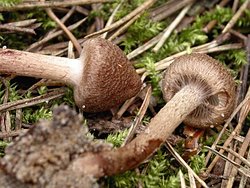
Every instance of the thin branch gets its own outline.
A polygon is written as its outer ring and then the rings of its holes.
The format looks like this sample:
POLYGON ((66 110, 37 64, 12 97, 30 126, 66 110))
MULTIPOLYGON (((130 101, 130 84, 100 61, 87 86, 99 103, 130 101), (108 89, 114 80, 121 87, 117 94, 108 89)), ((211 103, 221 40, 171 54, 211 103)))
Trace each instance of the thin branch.
MULTIPOLYGON (((213 20, 211 21, 204 27, 203 31, 207 33, 217 24, 217 20, 213 20)), ((224 7, 230 0, 222 0, 219 4, 220 7, 224 7)))
POLYGON ((117 28, 131 19, 138 14, 144 11, 153 5, 156 1, 157 0, 149 0, 145 1, 142 5, 138 7, 130 13, 116 22, 107 27, 106 27, 103 29, 99 31, 98 31, 86 36, 86 38, 89 38, 106 32, 117 28))
POLYGON ((249 161, 242 156, 238 153, 229 148, 221 146, 216 146, 216 147, 224 150, 230 153, 241 160, 241 162, 242 162, 249 167, 250 167, 250 161, 249 161))
POLYGON ((184 8, 182 10, 178 15, 174 21, 168 26, 168 28, 163 35, 159 41, 153 49, 154 52, 158 52, 159 50, 163 45, 168 38, 171 34, 173 31, 181 21, 184 17, 190 8, 191 8, 192 4, 192 3, 190 4, 184 8))
POLYGON ((168 149, 171 153, 176 159, 176 160, 184 166, 195 178, 203 187, 208 188, 208 187, 204 181, 198 176, 182 158, 167 141, 166 144, 165 144, 168 149))
POLYGON ((19 135, 25 131, 23 130, 15 130, 17 131, 6 132, 2 133, 4 132, 0 132, 0 139, 11 137, 15 137, 19 135))
MULTIPOLYGON (((120 2, 116 7, 109 18, 105 26, 105 28, 111 25, 112 24, 116 14, 120 8, 121 6, 124 2, 124 0, 121 0, 120 2)), ((103 32, 102 38, 106 38, 106 37, 108 33, 109 32, 105 32, 104 34, 103 32)))
POLYGON ((225 160, 229 162, 235 166, 239 171, 240 172, 248 177, 250 177, 250 171, 245 168, 240 166, 239 164, 228 158, 219 152, 214 149, 211 148, 207 146, 203 146, 206 148, 213 152, 213 153, 217 154, 218 157, 220 157, 225 160))
MULTIPOLYGON (((237 113, 249 103, 250 99, 250 87, 249 87, 245 98, 237 107, 228 119, 216 139, 211 147, 213 149, 215 148, 225 131, 229 124, 237 113)), ((223 147, 227 147, 234 137, 235 135, 239 134, 240 131, 242 127, 242 124, 240 123, 238 123, 234 130, 230 135, 225 142, 224 141, 223 147)), ((212 169, 220 157, 216 156, 207 168, 206 173, 210 173, 212 169)), ((208 164, 208 162, 211 156, 211 152, 209 152, 206 157, 206 164, 208 164)), ((222 149, 218 152, 222 153, 225 151, 222 149)))
POLYGON ((51 19, 54 20, 65 33, 69 38, 72 42, 78 52, 79 56, 81 53, 82 49, 80 45, 75 37, 69 30, 60 20, 54 13, 50 8, 46 8, 45 10, 51 19))
POLYGON ((65 90, 64 89, 60 89, 55 91, 54 91, 43 95, 27 99, 24 99, 16 101, 5 103, 1 105, 0 106, 0 111, 1 113, 7 111, 9 111, 17 109, 32 106, 41 103, 46 102, 50 100, 58 98, 64 95, 65 94, 65 90))
POLYGON ((140 13, 134 17, 121 27, 113 34, 107 39, 111 41, 113 40, 121 34, 131 25, 141 16, 142 13, 143 15, 143 12, 140 13))
POLYGON ((13 32, 11 31, 16 32, 21 32, 25 33, 34 34, 34 35, 36 34, 34 30, 35 29, 25 28, 19 27, 6 25, 4 24, 5 25, 0 25, 0 30, 7 30, 13 32))
MULTIPOLYGON (((62 32, 64 31, 60 30, 58 31, 57 31, 49 35, 41 40, 36 42, 29 46, 30 47, 25 50, 27 51, 32 51, 36 48, 42 45, 52 39, 64 33, 62 32)), ((73 24, 68 27, 68 31, 69 29, 70 31, 75 29, 81 25, 81 24, 87 20, 87 16, 86 18, 84 18, 81 20, 73 24)))
POLYGON ((151 95, 152 93, 152 89, 150 85, 147 89, 146 95, 144 100, 138 112, 138 114, 135 118, 133 123, 130 128, 128 134, 123 143, 122 146, 126 145, 127 143, 131 141, 134 136, 136 129, 141 122, 143 117, 144 117, 145 114, 147 109, 148 109, 149 104, 151 95))
POLYGON ((235 24, 242 14, 247 8, 248 4, 249 4, 250 0, 246 0, 239 9, 234 15, 225 27, 222 32, 223 33, 225 33, 229 31, 229 29, 231 29, 235 24))
POLYGON ((6 7, 0 6, 0 12, 5 11, 11 11, 22 10, 38 8, 46 8, 61 7, 65 7, 77 5, 91 4, 98 3, 110 3, 115 1, 113 0, 65 0, 61 1, 45 1, 43 2, 35 1, 31 3, 21 3, 14 6, 10 6, 6 7))

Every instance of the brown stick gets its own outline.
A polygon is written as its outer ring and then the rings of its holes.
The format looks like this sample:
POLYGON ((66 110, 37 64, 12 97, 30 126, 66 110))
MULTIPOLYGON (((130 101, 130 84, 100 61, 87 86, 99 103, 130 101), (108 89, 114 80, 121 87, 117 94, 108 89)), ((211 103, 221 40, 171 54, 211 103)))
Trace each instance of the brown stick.
POLYGON ((143 11, 144 11, 153 5, 156 1, 157 0, 149 0, 145 1, 142 5, 138 7, 130 13, 116 22, 115 22, 109 26, 104 28, 104 29, 98 31, 90 34, 91 35, 87 35, 86 38, 89 38, 94 36, 100 34, 104 33, 113 29, 116 29, 117 28, 131 19, 135 16, 142 12, 143 11))
POLYGON ((78 5, 90 4, 99 3, 114 2, 114 0, 69 0, 65 1, 50 1, 40 2, 24 3, 18 4, 14 6, 6 7, 0 7, 0 11, 12 11, 21 10, 37 8, 60 7, 65 7, 69 6, 78 5))
POLYGON ((75 37, 65 25, 60 20, 54 13, 52 10, 53 9, 47 8, 45 10, 50 17, 52 19, 58 24, 60 28, 64 31, 75 47, 78 52, 79 56, 81 54, 82 48, 81 46, 75 37))

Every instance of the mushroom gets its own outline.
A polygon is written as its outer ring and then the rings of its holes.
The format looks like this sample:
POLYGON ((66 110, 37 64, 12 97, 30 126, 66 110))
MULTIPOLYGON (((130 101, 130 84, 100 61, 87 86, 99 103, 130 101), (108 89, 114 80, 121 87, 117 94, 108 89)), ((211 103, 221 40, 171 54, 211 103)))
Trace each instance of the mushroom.
POLYGON ((121 104, 121 103, 135 95, 141 89, 141 82, 139 77, 131 64, 121 50, 117 46, 106 40, 101 38, 94 38, 86 41, 83 45, 83 49, 79 59, 72 59, 38 54, 10 49, 0 49, 0 73, 51 79, 64 82, 74 88, 74 97, 76 105, 84 111, 91 112, 105 111, 121 104))
POLYGON ((97 153, 89 153, 80 158, 76 159, 73 163, 73 167, 78 173, 87 174, 91 174, 96 177, 108 175, 113 175, 128 170, 137 166, 151 155, 160 146, 177 127, 181 122, 194 127, 206 128, 220 124, 229 117, 232 112, 234 107, 236 94, 235 89, 235 82, 225 67, 216 60, 204 54, 195 54, 185 55, 176 59, 168 68, 165 73, 163 81, 163 91, 164 99, 168 101, 166 104, 151 121, 145 131, 141 133, 129 143, 123 147, 108 151, 104 151, 97 153))
POLYGON ((208 56, 204 54, 194 54, 189 55, 185 55, 176 60, 169 68, 166 72, 162 83, 163 96, 166 102, 167 101, 171 100, 176 93, 182 90, 192 90, 191 94, 186 93, 185 96, 192 97, 192 93, 197 90, 199 97, 195 97, 202 101, 198 105, 194 103, 196 109, 189 113, 183 122, 187 125, 198 128, 207 128, 211 126, 215 126, 220 124, 224 122, 224 120, 228 118, 234 108, 235 100, 235 83, 230 74, 226 71, 224 66, 219 62, 208 56))

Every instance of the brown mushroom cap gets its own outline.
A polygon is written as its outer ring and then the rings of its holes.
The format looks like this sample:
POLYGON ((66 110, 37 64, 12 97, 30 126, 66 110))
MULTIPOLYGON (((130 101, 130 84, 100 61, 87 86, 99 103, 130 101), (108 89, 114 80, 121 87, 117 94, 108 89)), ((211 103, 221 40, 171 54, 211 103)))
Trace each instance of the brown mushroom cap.
POLYGON ((104 111, 112 108, 119 105, 128 99, 132 97, 138 93, 140 89, 142 84, 139 76, 132 65, 128 60, 125 55, 120 48, 109 41, 101 38, 88 39, 84 44, 82 52, 80 59, 84 64, 83 71, 83 75, 79 85, 74 87, 74 96, 76 104, 83 109, 83 111, 89 112, 93 112, 104 111))
POLYGON ((231 75, 221 63, 205 54, 195 54, 185 55, 178 58, 169 66, 165 73, 164 78, 162 84, 164 100, 168 101, 180 90, 185 86, 189 84, 198 84, 199 88, 204 89, 204 95, 208 96, 205 101, 192 112, 191 112, 183 122, 187 125, 199 128, 206 128, 211 126, 215 126, 223 123, 230 115, 234 109, 236 93, 235 88, 235 83, 231 75))

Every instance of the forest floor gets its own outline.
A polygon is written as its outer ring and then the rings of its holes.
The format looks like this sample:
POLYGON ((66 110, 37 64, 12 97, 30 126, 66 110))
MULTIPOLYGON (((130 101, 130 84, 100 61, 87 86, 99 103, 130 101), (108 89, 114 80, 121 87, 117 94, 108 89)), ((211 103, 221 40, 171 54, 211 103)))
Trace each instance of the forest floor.
MULTIPOLYGON (((150 188, 159 187, 250 187, 250 166, 249 162, 250 154, 249 144, 250 140, 250 91, 249 87, 250 47, 250 0, 200 0, 93 0, 1 0, 0 5, 0 82, 0 152, 1 156, 0 183, 5 187, 142 187, 150 188), (133 66, 143 83, 141 90, 131 99, 122 104, 104 112, 90 113, 78 108, 74 100, 73 89, 61 80, 56 80, 21 76, 12 71, 6 72, 2 62, 6 58, 1 51, 12 49, 39 54, 77 59, 81 53, 85 42, 96 37, 104 38, 120 48, 133 66), (163 143, 154 142, 142 143, 145 135, 149 134, 147 127, 169 123, 156 119, 168 101, 164 101, 161 85, 165 71, 183 55, 193 53, 206 54, 220 62, 234 80, 236 88, 235 104, 231 104, 230 114, 221 122, 206 129, 190 127, 181 122, 184 118, 177 122, 176 129, 169 130, 163 143), (143 152, 137 151, 134 145, 143 144, 143 152), (130 156, 129 160, 122 159, 125 156, 130 156), (130 153, 134 148, 134 156, 130 153), (142 155, 145 159, 140 161, 142 155)), ((229 103, 220 99, 230 97, 219 93, 213 98, 206 98, 206 102, 215 106, 229 103)), ((163 129, 157 128, 151 139, 163 135, 163 129)), ((212 71, 211 66, 201 73, 201 77, 212 71)), ((41 64, 38 70, 45 70, 46 66, 41 64)), ((32 59, 27 58, 26 64, 32 63, 32 59)), ((171 119, 171 115, 165 114, 166 119, 171 119)), ((17 55, 12 61, 19 60, 17 55)), ((233 89, 234 83, 228 87, 233 89)))

